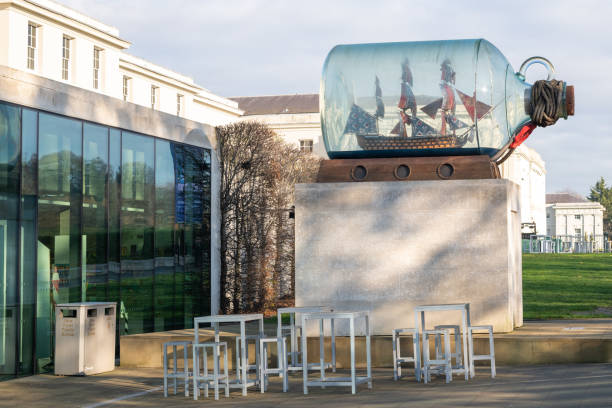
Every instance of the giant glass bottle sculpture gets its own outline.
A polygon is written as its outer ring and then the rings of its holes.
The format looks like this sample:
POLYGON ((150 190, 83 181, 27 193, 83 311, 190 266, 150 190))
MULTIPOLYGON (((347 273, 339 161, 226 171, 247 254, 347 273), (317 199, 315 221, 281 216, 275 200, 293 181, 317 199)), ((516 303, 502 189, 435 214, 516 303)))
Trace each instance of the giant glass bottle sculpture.
POLYGON ((536 125, 545 126, 573 114, 573 88, 560 81, 539 81, 534 88, 524 81, 524 71, 530 63, 537 62, 547 65, 550 73, 554 72, 551 64, 543 58, 529 59, 519 73, 515 72, 507 60, 495 46, 483 39, 446 41, 340 45, 331 50, 324 64, 320 96, 322 133, 329 158, 360 158, 459 155, 487 155, 497 162, 527 137, 536 125))

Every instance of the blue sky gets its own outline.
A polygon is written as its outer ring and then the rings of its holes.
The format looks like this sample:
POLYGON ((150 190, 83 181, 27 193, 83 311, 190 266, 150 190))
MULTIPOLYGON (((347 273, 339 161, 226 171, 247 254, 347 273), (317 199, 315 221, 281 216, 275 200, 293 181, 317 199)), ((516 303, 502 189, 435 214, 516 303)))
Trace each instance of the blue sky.
MULTIPOLYGON (((516 69, 529 56, 540 55, 551 60, 557 69, 556 78, 576 85, 576 115, 545 129, 538 128, 526 143, 542 154, 547 166, 547 192, 569 189, 584 195, 601 175, 612 183, 612 91, 612 2, 600 1, 435 1, 380 0, 376 1, 322 0, 283 1, 279 0, 121 0, 57 0, 62 3, 119 29, 122 38, 133 43, 128 52, 193 77, 197 83, 222 96, 268 95, 318 92, 322 64, 329 50, 338 43, 434 40, 483 37, 496 45, 516 69)), ((544 69, 534 68, 527 77, 532 81, 545 76, 544 69)))

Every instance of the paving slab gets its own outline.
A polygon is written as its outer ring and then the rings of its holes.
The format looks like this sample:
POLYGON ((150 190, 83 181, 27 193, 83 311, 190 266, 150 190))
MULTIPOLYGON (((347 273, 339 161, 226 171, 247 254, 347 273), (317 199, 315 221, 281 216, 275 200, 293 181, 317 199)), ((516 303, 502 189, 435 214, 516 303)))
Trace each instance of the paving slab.
MULTIPOLYGON (((515 408, 556 407, 612 407, 612 364, 577 364, 516 367, 498 367, 498 377, 491 379, 485 367, 478 368, 477 377, 467 382, 457 376, 449 385, 437 378, 430 384, 417 383, 414 378, 406 377, 396 382, 392 380, 392 372, 388 369, 374 369, 373 389, 369 390, 366 385, 360 386, 356 395, 351 395, 348 387, 309 388, 309 395, 303 395, 301 376, 295 374, 290 376, 290 392, 281 393, 281 384, 277 377, 272 378, 269 391, 264 394, 252 387, 245 398, 238 390, 232 390, 229 398, 221 396, 219 401, 201 396, 196 402, 180 393, 163 398, 161 373, 160 369, 131 369, 119 368, 112 372, 86 377, 58 377, 50 375, 39 375, 12 380, 0 383, 0 407, 60 407, 64 408, 79 407, 93 408, 102 407, 220 407, 229 406, 252 407, 368 407, 511 407, 515 408)), ((343 371, 338 375, 348 375, 343 371)))

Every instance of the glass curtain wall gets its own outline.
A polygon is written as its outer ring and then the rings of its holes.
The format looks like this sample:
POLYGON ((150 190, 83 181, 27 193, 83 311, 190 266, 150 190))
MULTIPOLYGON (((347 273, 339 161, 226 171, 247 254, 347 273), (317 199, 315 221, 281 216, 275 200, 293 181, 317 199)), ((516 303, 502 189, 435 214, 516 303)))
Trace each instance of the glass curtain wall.
POLYGON ((121 215, 120 221, 121 229, 121 298, 129 313, 129 325, 127 329, 127 333, 138 333, 154 331, 153 319, 153 299, 154 295, 153 286, 154 210, 154 139, 127 132, 123 132, 122 148, 121 215))
POLYGON ((103 301, 109 298, 107 293, 109 284, 108 263, 108 218, 107 214, 108 200, 108 182, 107 178, 108 166, 108 151, 109 145, 108 140, 109 128, 85 123, 83 130, 83 170, 82 241, 83 261, 85 265, 86 279, 83 290, 85 297, 88 301, 103 301))
POLYGON ((84 265, 81 258, 82 239, 81 228, 82 182, 82 122, 67 118, 43 113, 39 113, 39 121, 38 200, 38 244, 37 303, 39 307, 36 324, 37 332, 37 359, 40 370, 50 369, 53 354, 54 308, 56 304, 82 301, 81 288, 86 278, 84 265))
POLYGON ((86 301, 114 301, 118 303, 118 334, 132 334, 192 327, 193 316, 210 313, 210 151, 169 141, 12 105, 0 102, 0 189, 0 378, 48 371, 53 368, 54 338, 53 309, 59 303, 86 301))
POLYGON ((17 289, 18 279, 18 264, 19 260, 18 251, 19 234, 20 152, 20 131, 21 125, 19 109, 11 106, 0 105, 0 156, 0 377, 12 374, 16 369, 18 362, 16 356, 18 340, 18 316, 19 298, 17 289))
POLYGON ((18 373, 30 373, 34 370, 32 357, 35 349, 35 322, 37 314, 37 298, 36 294, 37 286, 37 248, 38 242, 37 233, 38 161, 38 112, 27 109, 22 109, 22 128, 21 177, 20 248, 20 306, 21 307, 19 357, 21 364, 18 373))

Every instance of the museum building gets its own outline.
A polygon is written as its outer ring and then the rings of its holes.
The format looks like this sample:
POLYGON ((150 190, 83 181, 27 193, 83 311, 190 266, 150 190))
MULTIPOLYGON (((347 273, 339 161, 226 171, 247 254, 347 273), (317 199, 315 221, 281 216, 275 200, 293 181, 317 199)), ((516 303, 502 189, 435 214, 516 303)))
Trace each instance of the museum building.
MULTIPOLYGON (((226 122, 240 114, 236 103, 215 95, 151 64, 140 80, 158 81, 156 104, 136 103, 137 94, 122 99, 115 91, 122 88, 111 83, 120 71, 95 61, 99 57, 107 62, 129 57, 113 57, 112 44, 128 44, 103 25, 51 1, 12 1, 0 3, 0 42, 9 44, 0 51, 0 379, 49 371, 53 368, 54 340, 54 305, 69 302, 94 301, 117 301, 117 335, 191 328, 194 315, 205 315, 218 310, 219 239, 219 178, 213 125, 226 122), (69 33, 76 54, 91 56, 91 64, 78 67, 78 59, 64 64, 61 53, 54 54, 50 43, 62 43, 62 36, 53 32, 62 29, 69 33), (159 98, 162 84, 166 94, 181 89, 182 103, 163 109, 159 98), (208 118, 210 122, 190 120, 190 116, 208 118), (71 70, 63 81, 62 69, 71 70), (57 65, 57 79, 50 67, 57 65), (95 51, 104 48, 103 57, 95 51)), ((132 72, 133 89, 137 83, 136 72, 132 72)))

